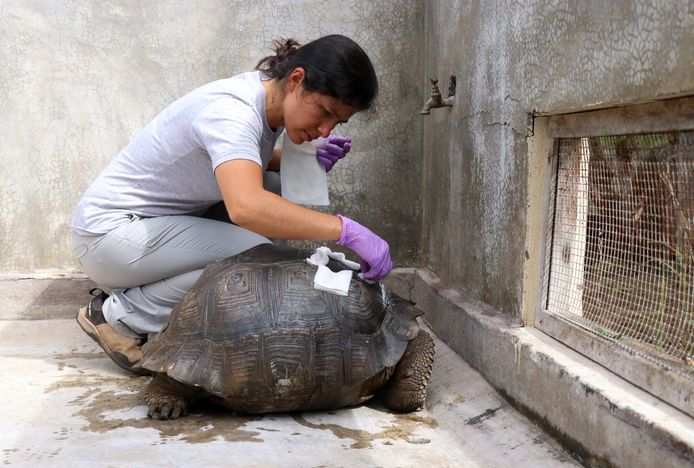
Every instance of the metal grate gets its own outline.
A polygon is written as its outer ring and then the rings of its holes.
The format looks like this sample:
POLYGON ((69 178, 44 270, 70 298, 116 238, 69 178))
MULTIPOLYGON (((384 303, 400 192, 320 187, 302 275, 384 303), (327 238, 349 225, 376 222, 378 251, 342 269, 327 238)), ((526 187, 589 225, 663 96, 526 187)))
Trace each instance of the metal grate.
POLYGON ((558 164, 554 190, 554 212, 548 232, 552 233, 544 296, 547 313, 558 315, 592 332, 648 357, 664 360, 676 370, 692 370, 694 361, 694 131, 616 136, 559 139, 558 164))

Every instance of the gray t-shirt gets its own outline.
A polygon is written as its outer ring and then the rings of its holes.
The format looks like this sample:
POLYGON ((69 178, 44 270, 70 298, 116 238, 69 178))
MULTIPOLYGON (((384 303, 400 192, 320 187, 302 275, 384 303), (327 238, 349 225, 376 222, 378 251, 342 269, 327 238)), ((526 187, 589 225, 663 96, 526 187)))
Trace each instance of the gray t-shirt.
POLYGON ((226 161, 240 159, 255 161, 266 171, 276 141, 283 129, 272 130, 267 122, 265 108, 265 93, 260 72, 256 71, 213 82, 200 87, 169 105, 140 132, 131 143, 116 156, 88 189, 78 204, 71 223, 71 228, 80 234, 89 235, 106 233, 123 223, 133 214, 143 217, 152 217, 170 215, 198 215, 223 198, 213 172, 217 166, 226 161))

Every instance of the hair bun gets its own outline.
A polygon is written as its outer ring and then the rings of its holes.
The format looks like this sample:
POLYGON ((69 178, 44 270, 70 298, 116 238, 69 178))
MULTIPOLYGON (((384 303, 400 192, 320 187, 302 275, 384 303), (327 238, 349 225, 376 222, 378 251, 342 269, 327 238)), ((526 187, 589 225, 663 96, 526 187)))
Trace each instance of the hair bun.
POLYGON ((300 43, 291 37, 287 39, 278 39, 273 41, 275 55, 266 57, 260 60, 256 66, 256 69, 259 70, 268 76, 272 78, 276 77, 275 70, 276 66, 297 52, 300 43))
POLYGON ((280 39, 274 41, 274 45, 275 57, 280 61, 281 61, 292 55, 298 50, 299 42, 293 39, 289 38, 290 39, 280 39))

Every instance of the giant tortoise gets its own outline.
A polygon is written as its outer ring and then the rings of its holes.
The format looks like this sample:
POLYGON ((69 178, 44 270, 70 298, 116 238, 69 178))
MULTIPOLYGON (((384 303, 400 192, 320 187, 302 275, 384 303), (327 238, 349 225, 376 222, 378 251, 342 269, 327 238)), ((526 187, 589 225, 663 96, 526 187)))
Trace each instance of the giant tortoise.
MULTIPOLYGON (((173 311, 168 326, 144 346, 140 367, 155 373, 144 394, 150 418, 173 419, 185 414, 192 400, 205 397, 238 412, 259 413, 332 409, 358 404, 378 393, 387 407, 400 413, 422 408, 434 358, 434 344, 430 335, 420 329, 415 318, 422 313, 411 303, 388 291, 382 283, 370 284, 353 276, 347 297, 318 290, 313 287, 315 268, 304 260, 312 253, 307 250, 264 244, 232 257, 208 265, 197 282, 173 311)), ((331 260, 329 267, 334 271, 344 268, 342 264, 331 260)))

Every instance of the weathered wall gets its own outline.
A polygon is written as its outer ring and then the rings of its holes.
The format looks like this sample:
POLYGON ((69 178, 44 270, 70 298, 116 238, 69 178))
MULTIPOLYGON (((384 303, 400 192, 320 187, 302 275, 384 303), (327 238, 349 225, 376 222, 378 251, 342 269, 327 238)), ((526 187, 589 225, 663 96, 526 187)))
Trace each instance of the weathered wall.
POLYGON ((80 1, 0 0, 0 184, 0 271, 75 267, 69 248, 68 225, 74 205, 91 181, 128 140, 167 104, 201 84, 252 69, 258 59, 267 54, 271 40, 282 35, 305 41, 330 33, 342 33, 357 40, 375 62, 382 90, 374 111, 356 117, 341 131, 356 138, 353 152, 330 174, 333 203, 330 210, 351 216, 390 240, 396 261, 410 264, 419 252, 421 203, 418 188, 421 178, 421 121, 411 118, 421 99, 419 80, 422 72, 423 6, 419 0, 332 0, 318 1, 278 0, 270 2, 228 0, 125 2, 118 0, 80 1))
POLYGON ((457 75, 457 105, 451 109, 435 109, 425 119, 424 134, 423 247, 426 266, 433 270, 447 285, 473 295, 506 314, 520 316, 525 236, 528 114, 534 112, 551 114, 694 93, 694 2, 674 0, 614 1, 531 0, 510 2, 504 0, 426 2, 426 64, 421 86, 428 88, 428 76, 437 76, 444 95, 449 75, 457 75))

